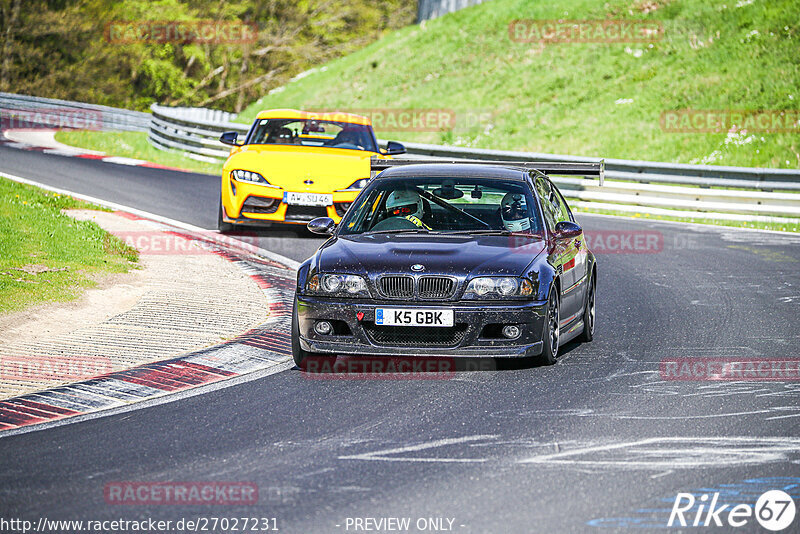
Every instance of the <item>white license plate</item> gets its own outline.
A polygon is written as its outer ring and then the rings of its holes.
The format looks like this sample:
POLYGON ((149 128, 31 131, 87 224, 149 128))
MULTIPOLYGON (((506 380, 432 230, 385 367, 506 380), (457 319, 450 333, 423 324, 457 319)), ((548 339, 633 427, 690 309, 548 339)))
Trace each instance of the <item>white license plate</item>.
POLYGON ((332 194, 303 193, 297 192, 285 192, 283 202, 290 205, 313 206, 328 206, 333 204, 332 194))
POLYGON ((376 318, 375 322, 377 325, 394 326, 410 326, 451 327, 454 323, 454 310, 409 309, 401 308, 378 308, 376 311, 376 318))

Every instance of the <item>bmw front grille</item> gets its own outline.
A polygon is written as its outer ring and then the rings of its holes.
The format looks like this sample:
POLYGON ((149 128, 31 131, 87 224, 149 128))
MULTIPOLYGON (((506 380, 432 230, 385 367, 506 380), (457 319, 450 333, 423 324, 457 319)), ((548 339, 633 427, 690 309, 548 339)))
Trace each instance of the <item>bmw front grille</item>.
POLYGON ((396 299, 407 299, 416 298, 426 300, 430 299, 441 300, 451 298, 455 292, 456 282, 452 277, 427 275, 416 278, 408 275, 387 275, 379 278, 378 285, 381 295, 387 298, 396 299))

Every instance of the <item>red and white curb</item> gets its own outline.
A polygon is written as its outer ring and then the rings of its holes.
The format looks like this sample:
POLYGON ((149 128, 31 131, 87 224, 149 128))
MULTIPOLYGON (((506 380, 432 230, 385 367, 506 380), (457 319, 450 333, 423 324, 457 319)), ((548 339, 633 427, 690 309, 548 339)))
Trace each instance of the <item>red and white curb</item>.
MULTIPOLYGON (((272 370, 277 372, 290 368, 291 356, 290 327, 292 301, 294 297, 296 262, 236 241, 233 237, 216 236, 196 228, 184 229, 144 216, 143 212, 133 213, 126 211, 125 216, 150 220, 164 230, 177 234, 230 261, 255 280, 269 301, 269 316, 263 324, 224 343, 165 360, 150 363, 62 386, 0 401, 0 436, 15 434, 31 426, 58 422, 64 419, 123 408, 135 404, 162 398, 217 383, 272 370)), ((98 204, 111 204, 94 199, 98 204)))
POLYGON ((265 323, 225 343, 174 358, 142 365, 131 369, 111 373, 76 383, 0 401, 0 430, 9 430, 114 408, 151 399, 266 369, 290 360, 291 350, 289 337, 291 306, 294 289, 294 271, 271 261, 240 254, 227 247, 214 250, 215 245, 205 242, 204 246, 230 260, 250 275, 259 285, 270 300, 270 315, 265 323))

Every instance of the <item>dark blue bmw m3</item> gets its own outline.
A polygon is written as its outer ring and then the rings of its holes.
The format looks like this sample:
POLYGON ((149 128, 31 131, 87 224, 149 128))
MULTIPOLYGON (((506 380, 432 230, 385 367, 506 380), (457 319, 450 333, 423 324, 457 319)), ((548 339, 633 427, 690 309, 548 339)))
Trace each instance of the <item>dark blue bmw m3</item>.
POLYGON ((591 342, 595 325, 596 260, 585 244, 583 232, 548 174, 603 176, 603 163, 393 161, 375 160, 372 170, 382 170, 362 191, 337 227, 331 218, 317 218, 307 225, 312 232, 331 236, 299 269, 292 321, 292 348, 295 363, 302 368, 309 357, 334 357, 339 354, 354 355, 480 357, 537 357, 542 364, 555 363, 560 345, 576 337, 591 342))

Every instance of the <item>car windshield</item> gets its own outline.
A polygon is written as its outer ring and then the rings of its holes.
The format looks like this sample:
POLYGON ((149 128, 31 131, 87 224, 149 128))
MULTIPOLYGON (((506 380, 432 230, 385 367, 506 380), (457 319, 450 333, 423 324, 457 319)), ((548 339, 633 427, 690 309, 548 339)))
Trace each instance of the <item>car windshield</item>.
POLYGON ((247 144, 268 144, 334 148, 378 152, 373 131, 368 125, 326 120, 306 119, 288 119, 273 118, 258 120, 247 144))
POLYGON ((372 233, 432 232, 445 233, 509 233, 542 234, 541 218, 529 188, 522 182, 483 178, 405 178, 401 180, 395 179, 379 180, 368 186, 356 200, 354 209, 350 210, 340 226, 340 234, 346 235, 372 233))

